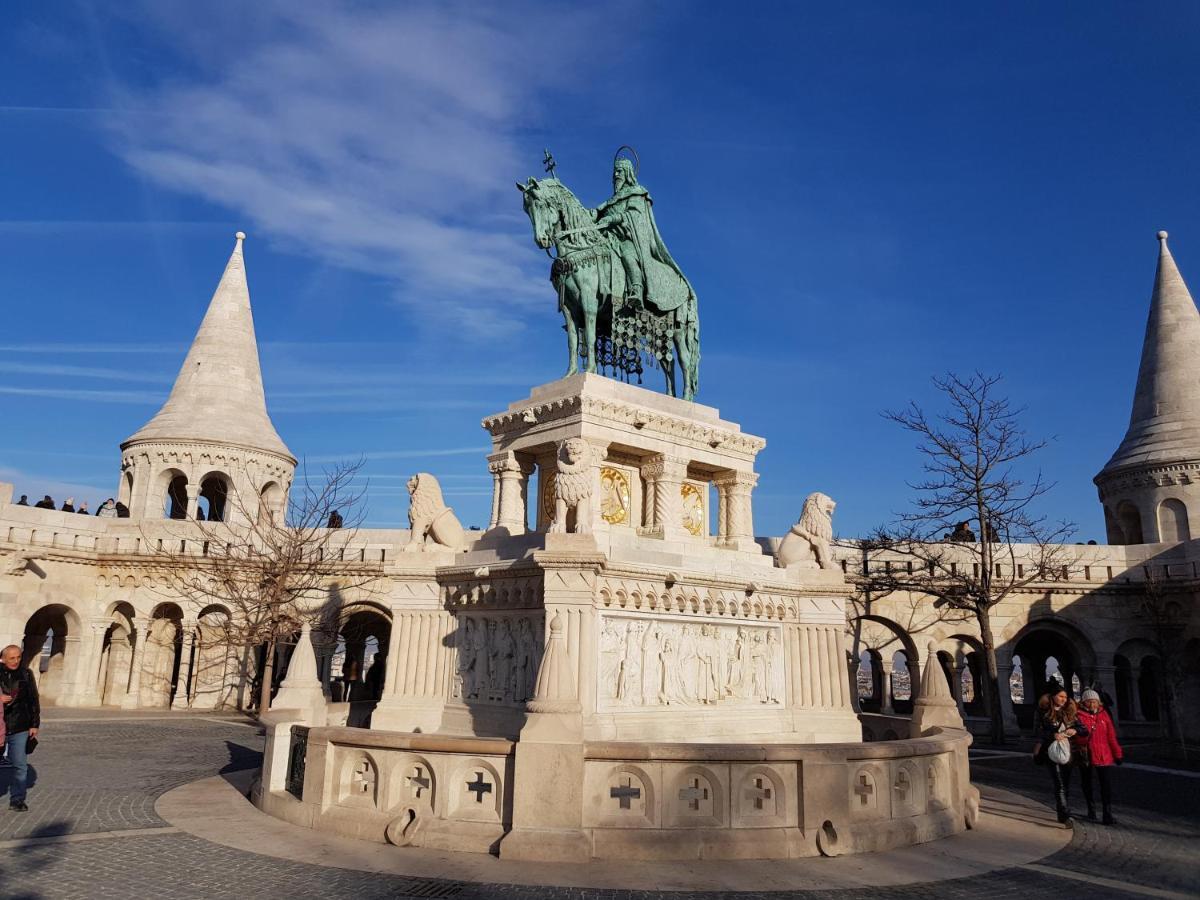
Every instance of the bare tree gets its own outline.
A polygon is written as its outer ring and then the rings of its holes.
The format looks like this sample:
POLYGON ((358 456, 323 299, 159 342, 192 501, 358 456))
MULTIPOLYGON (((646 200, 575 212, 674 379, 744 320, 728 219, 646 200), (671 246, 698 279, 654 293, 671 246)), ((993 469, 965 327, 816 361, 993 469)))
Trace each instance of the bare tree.
MULTIPOLYGON (((1188 758, 1187 744, 1183 726, 1180 697, 1186 680, 1186 668, 1188 661, 1186 651, 1187 629, 1190 606, 1190 595, 1170 584, 1166 566, 1157 567, 1148 563, 1144 568, 1146 578, 1138 606, 1139 614, 1149 628, 1152 643, 1161 665, 1161 695, 1164 702, 1169 738, 1178 742, 1183 760, 1188 758)), ((1138 685, 1133 683, 1130 690, 1138 690, 1138 685)))
POLYGON ((904 592, 932 597, 934 606, 950 619, 966 614, 977 622, 986 664, 985 680, 993 743, 1004 743, 1005 735, 1000 701, 1000 686, 991 616, 994 606, 1034 585, 1063 580, 1077 555, 1064 545, 1075 529, 1068 522, 1052 523, 1034 513, 1035 503, 1053 487, 1037 472, 1026 482, 1015 471, 1047 443, 1027 438, 1018 421, 1023 411, 998 394, 999 377, 977 373, 964 379, 952 373, 932 380, 946 402, 946 410, 932 417, 916 403, 882 415, 917 436, 917 448, 923 458, 924 479, 909 485, 915 493, 913 508, 871 535, 862 545, 866 561, 861 589, 873 594, 904 592))
POLYGON ((276 508, 232 489, 227 500, 235 514, 222 517, 228 521, 193 521, 177 527, 168 541, 143 532, 156 557, 162 594, 198 598, 227 608, 229 615, 212 624, 226 645, 248 655, 263 647, 265 655, 257 706, 260 715, 270 708, 277 645, 290 639, 306 621, 316 633, 336 628, 336 608, 343 593, 369 591, 381 574, 381 565, 346 553, 365 515, 365 488, 357 480, 362 460, 325 469, 319 478, 310 478, 306 467, 291 488, 286 510, 276 508))

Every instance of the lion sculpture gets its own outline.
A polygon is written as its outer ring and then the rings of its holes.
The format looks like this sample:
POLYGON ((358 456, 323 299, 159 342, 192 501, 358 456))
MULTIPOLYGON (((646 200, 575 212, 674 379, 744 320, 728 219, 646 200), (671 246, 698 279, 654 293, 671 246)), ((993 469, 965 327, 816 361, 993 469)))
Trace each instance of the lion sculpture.
POLYGON ((831 548, 833 535, 832 518, 836 503, 829 496, 815 491, 806 498, 799 520, 782 539, 776 554, 778 565, 785 568, 795 564, 801 567, 818 567, 822 569, 834 569, 831 548))
POLYGON ((417 473, 410 478, 407 484, 410 497, 409 520, 411 531, 409 543, 404 547, 408 551, 418 551, 435 544, 455 551, 463 549, 465 535, 463 527, 451 509, 444 502, 440 485, 436 477, 428 473, 417 473))
POLYGON ((560 444, 554 486, 555 513, 548 530, 552 533, 568 533, 568 513, 574 509, 574 534, 591 534, 591 508, 593 485, 592 451, 586 441, 580 438, 570 438, 560 444))

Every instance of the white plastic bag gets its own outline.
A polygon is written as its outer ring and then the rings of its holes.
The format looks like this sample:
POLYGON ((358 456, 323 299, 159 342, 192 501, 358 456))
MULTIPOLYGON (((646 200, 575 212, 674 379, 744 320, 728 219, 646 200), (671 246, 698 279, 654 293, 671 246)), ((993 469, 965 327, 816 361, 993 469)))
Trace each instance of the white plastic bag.
POLYGON ((1069 763, 1071 758, 1071 750, 1069 740, 1053 740, 1050 745, 1047 751, 1047 755, 1050 761, 1059 765, 1065 765, 1069 763))

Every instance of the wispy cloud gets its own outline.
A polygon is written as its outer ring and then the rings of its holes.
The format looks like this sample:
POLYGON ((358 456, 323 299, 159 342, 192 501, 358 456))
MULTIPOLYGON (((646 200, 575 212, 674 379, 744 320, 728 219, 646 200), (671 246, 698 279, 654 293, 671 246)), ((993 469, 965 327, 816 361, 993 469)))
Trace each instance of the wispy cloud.
POLYGON ((101 403, 145 405, 161 404, 165 398, 160 392, 53 388, 17 387, 0 385, 0 394, 19 396, 39 397, 49 399, 74 400, 101 403))
POLYGON ((312 4, 259 3, 251 20, 223 21, 215 33, 184 6, 147 4, 148 16, 185 50, 195 54, 197 76, 146 90, 126 88, 121 106, 153 111, 148 118, 134 112, 117 118, 119 151, 132 166, 163 186, 192 193, 236 211, 270 236, 333 264, 388 278, 398 303, 420 311, 420 323, 453 326, 469 336, 516 330, 526 312, 547 307, 546 262, 534 253, 513 185, 514 175, 535 170, 537 160, 521 158, 518 129, 536 122, 548 71, 570 71, 572 80, 583 82, 600 62, 582 52, 607 19, 573 14, 570 29, 551 16, 539 16, 535 44, 520 9, 479 4, 413 5, 338 9, 312 4), (237 65, 221 64, 229 42, 236 43, 237 65), (214 45, 196 36, 204 28, 214 45))
POLYGON ((490 451, 486 448, 477 446, 467 447, 444 448, 415 450, 395 450, 356 452, 310 456, 304 458, 307 463, 330 463, 357 459, 361 457, 370 460, 407 459, 428 458, 477 454, 483 456, 490 451))
POLYGON ((0 373, 28 375, 36 375, 69 378, 79 378, 147 383, 170 384, 173 380, 171 375, 138 372, 130 369, 116 369, 110 368, 0 361, 0 373))
POLYGON ((41 354, 45 355, 66 354, 160 354, 177 355, 181 358, 188 348, 186 343, 135 343, 101 342, 83 344, 67 343, 39 342, 41 343, 30 343, 0 344, 0 352, 41 354))

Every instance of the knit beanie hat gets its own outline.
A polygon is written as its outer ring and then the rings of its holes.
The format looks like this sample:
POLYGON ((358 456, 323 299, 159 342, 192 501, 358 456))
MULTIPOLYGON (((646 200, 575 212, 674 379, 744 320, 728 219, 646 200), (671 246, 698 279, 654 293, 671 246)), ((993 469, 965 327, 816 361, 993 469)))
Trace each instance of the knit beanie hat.
POLYGON ((1082 694, 1082 701, 1085 702, 1089 700, 1095 700, 1100 701, 1100 696, 1095 690, 1087 689, 1082 694))

